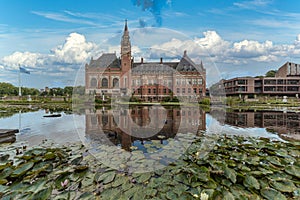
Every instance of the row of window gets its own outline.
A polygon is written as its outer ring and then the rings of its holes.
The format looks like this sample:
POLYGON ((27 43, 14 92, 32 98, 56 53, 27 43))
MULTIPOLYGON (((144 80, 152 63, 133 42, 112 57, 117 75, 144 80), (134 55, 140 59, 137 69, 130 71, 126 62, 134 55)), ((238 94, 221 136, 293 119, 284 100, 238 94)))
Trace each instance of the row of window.
MULTIPOLYGON (((264 89, 264 91, 276 91, 280 92, 291 91, 299 91, 299 87, 297 86, 290 86, 286 87, 280 86, 267 86, 263 87, 264 89)), ((238 92, 242 92, 247 91, 248 88, 245 86, 239 86, 241 87, 230 88, 226 89, 226 92, 234 92, 232 91, 238 92)), ((260 88, 255 88, 255 92, 262 92, 262 89, 260 88)))
MULTIPOLYGON (((179 95, 180 93, 184 94, 186 93, 191 94, 192 92, 195 93, 200 93, 200 95, 203 91, 202 88, 196 89, 198 88, 193 88, 193 91, 192 88, 187 88, 187 91, 186 88, 177 88, 176 91, 179 95)), ((152 88, 148 88, 147 93, 148 94, 162 94, 160 93, 166 94, 170 94, 172 92, 171 89, 167 89, 165 88, 161 90, 161 89, 152 88)), ((141 94, 141 90, 139 87, 136 92, 137 94, 141 94)))
MULTIPOLYGON (((199 78, 201 79, 180 79, 176 80, 176 84, 179 85, 197 85, 202 85, 203 83, 203 79, 199 78)), ((138 80, 132 80, 132 84, 133 86, 137 86, 142 84, 144 85, 151 84, 157 84, 160 82, 157 79, 143 80, 143 84, 142 82, 140 79, 136 79, 138 80)), ((160 84, 162 84, 166 86, 171 86, 172 84, 172 80, 165 80, 160 84)))
MULTIPOLYGON (((101 83, 101 87, 104 88, 108 88, 109 85, 108 80, 107 78, 102 78, 101 83)), ((92 78, 90 82, 90 87, 93 88, 97 88, 98 83, 96 78, 92 78)), ((113 85, 113 87, 119 87, 119 80, 118 78, 114 78, 112 83, 113 85)))

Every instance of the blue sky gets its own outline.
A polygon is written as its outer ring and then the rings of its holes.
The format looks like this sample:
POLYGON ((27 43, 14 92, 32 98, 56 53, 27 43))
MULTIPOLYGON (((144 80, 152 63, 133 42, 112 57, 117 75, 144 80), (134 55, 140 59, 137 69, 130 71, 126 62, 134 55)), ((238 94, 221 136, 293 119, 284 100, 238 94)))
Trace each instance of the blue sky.
POLYGON ((276 69, 287 61, 300 63, 300 2, 289 0, 247 0, 243 1, 231 0, 115 0, 108 1, 88 0, 83 1, 75 0, 30 0, 24 1, 20 0, 0 1, 0 81, 10 82, 17 85, 17 71, 19 63, 33 72, 29 75, 22 75, 22 86, 42 88, 46 86, 54 87, 74 84, 77 71, 92 57, 97 58, 104 52, 119 52, 120 35, 124 26, 124 19, 128 19, 133 48, 133 55, 136 59, 142 56, 149 60, 161 56, 167 57, 171 54, 177 57, 186 49, 191 58, 197 61, 202 60, 209 73, 219 70, 219 78, 230 78, 236 76, 251 76, 260 75, 271 69, 276 69), (150 48, 157 52, 142 51, 150 48))

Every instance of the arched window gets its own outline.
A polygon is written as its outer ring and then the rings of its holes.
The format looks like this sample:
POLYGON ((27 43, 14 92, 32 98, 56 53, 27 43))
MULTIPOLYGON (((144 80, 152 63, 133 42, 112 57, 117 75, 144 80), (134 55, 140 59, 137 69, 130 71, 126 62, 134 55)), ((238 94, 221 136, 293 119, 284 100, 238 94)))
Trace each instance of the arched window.
POLYGON ((102 88, 107 88, 108 86, 108 79, 107 78, 103 78, 102 81, 102 88))
POLYGON ((92 78, 90 82, 90 87, 92 88, 96 88, 97 86, 97 79, 96 78, 92 78))
POLYGON ((118 78, 114 78, 113 81, 113 87, 119 87, 119 79, 118 78))

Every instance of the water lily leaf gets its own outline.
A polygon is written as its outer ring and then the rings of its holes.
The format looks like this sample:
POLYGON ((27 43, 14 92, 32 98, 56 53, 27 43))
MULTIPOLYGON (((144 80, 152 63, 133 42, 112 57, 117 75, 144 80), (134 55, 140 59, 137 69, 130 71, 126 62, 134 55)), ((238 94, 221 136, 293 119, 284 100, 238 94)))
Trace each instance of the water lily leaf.
POLYGON ((270 156, 271 157, 267 157, 266 160, 267 160, 271 163, 277 166, 281 166, 279 167, 285 166, 281 164, 283 163, 281 163, 279 158, 278 157, 270 156))
POLYGON ((285 181, 272 181, 270 184, 273 188, 279 191, 284 192, 293 192, 296 188, 296 187, 293 183, 293 182, 287 180, 285 181))
POLYGON ((246 176, 243 182, 244 186, 248 188, 254 188, 258 190, 260 187, 260 185, 256 178, 254 178, 254 177, 250 175, 246 175, 246 176))
POLYGON ((234 196, 230 193, 231 192, 226 191, 224 192, 223 193, 223 200, 235 200, 234 196))
POLYGON ((103 184, 107 184, 112 182, 114 180, 116 173, 114 171, 110 171, 110 172, 105 173, 105 178, 103 180, 103 184))
POLYGON ((56 155, 52 152, 47 152, 44 156, 45 160, 51 160, 56 158, 56 155))
POLYGON ((52 192, 52 188, 50 187, 43 189, 36 193, 34 193, 31 199, 34 199, 45 200, 49 198, 52 192))
POLYGON ((4 154, 6 155, 0 155, 0 162, 6 162, 9 158, 10 157, 9 154, 4 154))
POLYGON ((283 194, 276 190, 271 188, 266 188, 261 190, 261 195, 265 198, 269 200, 286 200, 286 198, 283 194))
POLYGON ((76 172, 85 170, 89 168, 88 165, 77 165, 79 166, 75 166, 74 168, 76 172))
POLYGON ((6 179, 0 179, 0 185, 3 185, 7 183, 9 181, 6 179))
POLYGON ((117 187, 124 184, 130 180, 126 177, 124 176, 116 176, 115 180, 112 184, 112 187, 117 187))
POLYGON ((79 165, 83 159, 83 156, 78 156, 80 157, 77 157, 72 160, 71 159, 71 164, 74 165, 79 165))
POLYGON ((227 167, 226 167, 224 171, 224 174, 226 178, 230 179, 232 183, 235 183, 236 182, 236 178, 237 172, 236 174, 235 170, 231 169, 227 167))
POLYGON ((95 197, 92 192, 86 192, 82 194, 81 194, 78 199, 83 200, 91 200, 95 199, 95 197))
POLYGON ((141 175, 140 175, 137 180, 139 183, 143 183, 147 181, 151 178, 151 173, 145 173, 141 175))
POLYGON ((36 148, 31 150, 27 153, 34 155, 35 156, 39 156, 44 154, 48 151, 45 149, 40 148, 36 148))
POLYGON ((29 170, 33 167, 34 163, 32 162, 27 162, 25 163, 20 165, 16 167, 16 169, 14 171, 11 175, 11 177, 18 177, 23 175, 29 170))
POLYGON ((148 189, 148 187, 145 191, 145 193, 148 197, 152 197, 156 196, 157 192, 157 190, 152 188, 148 189))
POLYGON ((0 179, 4 179, 8 177, 9 175, 10 177, 10 175, 13 171, 14 170, 10 167, 8 167, 4 169, 0 174, 0 179))
POLYGON ((216 189, 217 188, 217 184, 213 179, 209 179, 209 181, 205 184, 202 186, 205 188, 212 189, 216 189))
POLYGON ((285 167, 285 170, 287 173, 297 177, 298 178, 300 178, 300 167, 292 165, 285 167))
POLYGON ((11 164, 10 162, 5 162, 7 163, 0 163, 0 170, 4 169, 12 165, 11 164))
POLYGON ((6 186, 0 185, 0 194, 2 194, 6 192, 9 188, 9 186, 6 186))
POLYGON ((82 181, 81 180, 82 187, 87 187, 88 186, 93 185, 93 178, 91 177, 84 177, 82 181))
POLYGON ((36 193, 43 189, 44 189, 44 187, 47 181, 45 180, 41 180, 39 181, 34 183, 29 187, 28 187, 27 191, 33 192, 36 193))
POLYGON ((166 198, 170 200, 178 199, 178 198, 177 194, 171 191, 168 191, 166 194, 166 198))

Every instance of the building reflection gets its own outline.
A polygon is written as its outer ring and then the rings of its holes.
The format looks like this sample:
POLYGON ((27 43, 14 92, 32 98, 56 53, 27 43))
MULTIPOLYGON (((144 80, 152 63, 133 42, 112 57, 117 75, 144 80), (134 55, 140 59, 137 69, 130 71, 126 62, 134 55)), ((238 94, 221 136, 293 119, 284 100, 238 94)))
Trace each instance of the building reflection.
POLYGON ((291 112, 273 111, 247 111, 237 112, 230 111, 232 112, 226 112, 226 114, 224 110, 222 115, 220 110, 213 110, 209 113, 219 121, 225 122, 225 124, 244 128, 253 127, 265 128, 271 131, 276 132, 279 134, 293 134, 300 135, 300 113, 291 112), (225 120, 224 117, 220 118, 219 116, 225 116, 225 120))
POLYGON ((123 107, 121 106, 112 110, 104 107, 96 110, 90 109, 85 110, 86 127, 85 132, 87 139, 102 143, 113 145, 119 145, 125 150, 129 151, 134 142, 138 142, 141 144, 148 140, 160 140, 162 144, 165 139, 166 139, 175 137, 177 133, 186 133, 191 132, 197 134, 200 130, 205 130, 206 126, 205 111, 194 107, 179 107, 177 108, 173 107, 149 106, 145 106, 123 107))

